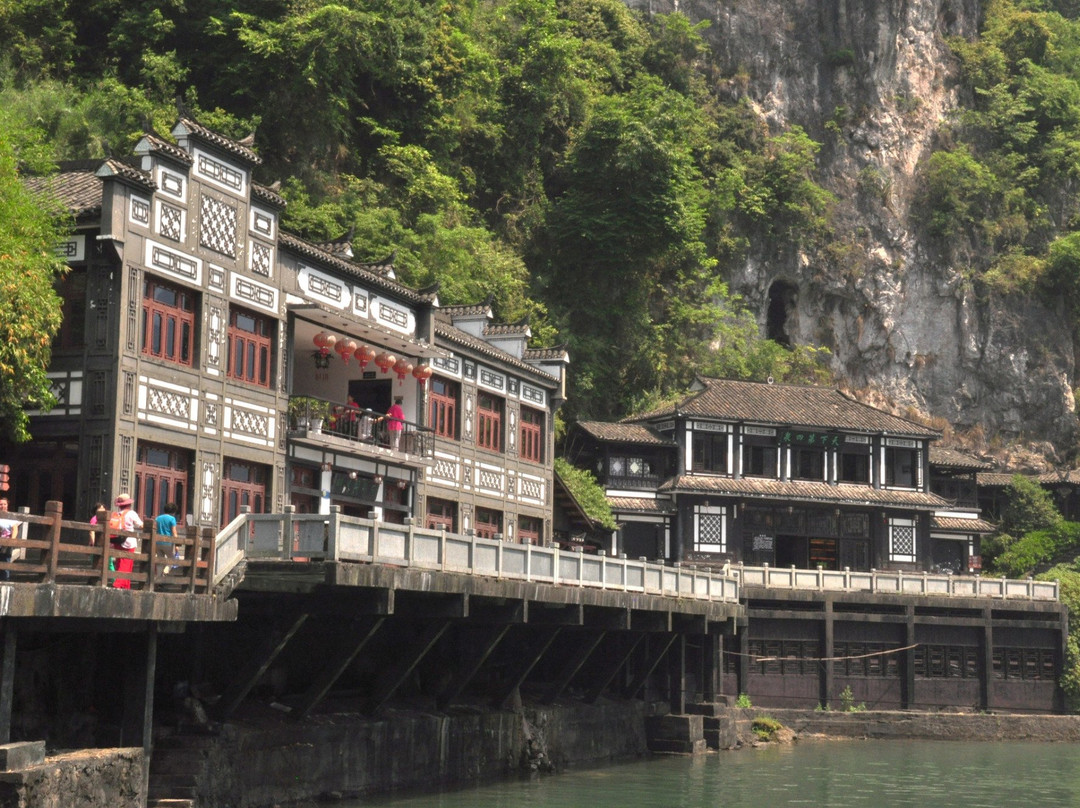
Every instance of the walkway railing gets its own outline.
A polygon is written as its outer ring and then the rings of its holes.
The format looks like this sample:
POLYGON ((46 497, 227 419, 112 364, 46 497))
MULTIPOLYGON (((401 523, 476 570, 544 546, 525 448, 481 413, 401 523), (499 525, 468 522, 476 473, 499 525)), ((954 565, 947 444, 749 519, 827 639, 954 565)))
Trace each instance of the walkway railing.
POLYGON ((909 594, 973 597, 1014 598, 1033 600, 1059 600, 1059 584, 1055 581, 1038 581, 1031 578, 1023 580, 1000 578, 985 578, 978 575, 955 575, 899 571, 865 571, 782 568, 745 566, 740 564, 732 568, 732 573, 743 586, 758 586, 774 588, 831 591, 857 591, 878 593, 909 594))
POLYGON ((63 519, 62 502, 48 501, 43 516, 24 513, 0 513, 0 518, 19 522, 14 537, 0 539, 0 579, 15 583, 46 583, 79 584, 102 587, 121 587, 147 591, 165 591, 173 593, 208 593, 211 573, 215 566, 213 532, 207 529, 187 528, 172 537, 159 537, 150 530, 133 532, 110 530, 105 517, 96 524, 63 519), (117 549, 106 537, 114 535, 136 539, 136 548, 130 551, 117 549), (179 553, 179 557, 166 556, 156 545, 158 541, 166 542, 179 553), (131 571, 112 569, 123 565, 114 563, 122 559, 133 561, 131 571))
POLYGON ((336 510, 329 515, 294 514, 274 515, 243 514, 219 534, 217 548, 220 569, 226 569, 229 559, 245 556, 249 559, 356 561, 570 586, 594 587, 613 590, 737 603, 740 591, 736 581, 718 570, 706 571, 639 560, 500 541, 340 515, 336 510))

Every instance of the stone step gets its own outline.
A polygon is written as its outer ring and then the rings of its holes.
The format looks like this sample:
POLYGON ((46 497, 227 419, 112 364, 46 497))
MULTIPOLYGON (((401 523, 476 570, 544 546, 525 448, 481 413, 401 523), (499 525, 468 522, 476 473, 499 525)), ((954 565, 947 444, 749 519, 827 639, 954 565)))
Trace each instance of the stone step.
POLYGON ((693 755, 702 754, 707 751, 706 741, 702 738, 691 741, 656 739, 649 739, 648 744, 649 750, 654 753, 665 754, 676 754, 693 755))
POLYGON ((194 799, 180 798, 148 798, 147 804, 147 808, 196 808, 196 803, 194 799))

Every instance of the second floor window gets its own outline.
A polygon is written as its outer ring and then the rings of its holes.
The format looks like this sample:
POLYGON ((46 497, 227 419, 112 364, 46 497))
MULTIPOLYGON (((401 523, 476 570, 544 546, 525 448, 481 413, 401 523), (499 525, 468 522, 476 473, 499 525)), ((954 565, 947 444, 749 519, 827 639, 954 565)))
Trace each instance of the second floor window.
POLYGON ((272 325, 269 319, 242 309, 231 309, 228 336, 228 360, 227 377, 268 388, 271 383, 272 325))
POLYGON ((727 455, 728 439, 727 434, 695 433, 693 437, 692 462, 692 470, 724 473, 728 471, 727 455))
POLYGON ((431 381, 430 408, 430 426, 436 435, 456 440, 458 436, 457 423, 457 411, 459 396, 459 388, 457 383, 434 376, 431 381))
POLYGON ((870 456, 868 451, 855 452, 845 451, 840 454, 839 461, 839 481, 844 482, 865 484, 870 482, 870 456))
POLYGON ((885 451, 885 483, 889 486, 912 488, 917 486, 918 451, 910 448, 887 447, 885 451))
POLYGON ((791 478, 798 479, 820 481, 824 481, 824 452, 816 449, 800 448, 792 450, 792 465, 791 478))
POLYGON ((520 416, 520 455, 523 459, 538 462, 543 462, 543 429, 544 413, 530 408, 523 407, 520 416))
POLYGON ((486 393, 479 393, 477 401, 477 436, 476 441, 478 446, 493 451, 502 451, 502 428, 503 400, 497 397, 486 393))
POLYGON ((148 277, 144 283, 141 335, 141 353, 146 355, 189 367, 193 365, 195 304, 193 292, 148 277))
POLYGON ((744 475, 773 478, 777 478, 777 469, 776 465, 777 451, 775 445, 747 444, 744 448, 744 475))

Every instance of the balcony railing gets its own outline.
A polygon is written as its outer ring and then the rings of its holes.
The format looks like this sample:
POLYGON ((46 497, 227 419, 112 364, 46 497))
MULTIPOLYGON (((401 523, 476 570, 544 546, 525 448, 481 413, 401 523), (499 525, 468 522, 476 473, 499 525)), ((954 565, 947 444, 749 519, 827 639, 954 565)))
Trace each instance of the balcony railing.
POLYGON ((864 571, 759 567, 740 565, 732 567, 732 573, 743 586, 758 586, 772 588, 829 591, 853 591, 895 594, 911 594, 962 597, 1016 598, 1030 600, 1059 600, 1059 585, 1057 581, 1039 581, 1029 578, 1024 580, 902 571, 864 571))
POLYGON ((136 590, 209 594, 211 572, 215 567, 213 531, 207 528, 181 528, 175 537, 159 537, 150 530, 133 532, 109 530, 106 518, 97 524, 63 519, 62 502, 48 501, 43 516, 26 513, 3 514, 3 518, 19 522, 14 537, 0 539, 0 547, 10 550, 10 561, 0 561, 0 577, 11 583, 79 584, 100 587, 124 587, 136 590), (106 538, 114 535, 122 538, 129 537, 136 539, 136 548, 130 551, 118 549, 106 538), (113 569, 121 559, 132 560, 132 571, 113 569), (168 555, 156 545, 159 541, 170 545, 168 555))
POLYGON ((217 553, 223 567, 242 555, 251 560, 263 559, 366 562, 562 585, 590 587, 665 596, 737 602, 739 591, 735 579, 716 570, 697 570, 682 566, 585 553, 482 538, 345 516, 335 508, 330 515, 294 514, 257 515, 249 514, 236 518, 218 537, 217 553))
POLYGON ((310 397, 300 396, 291 399, 289 406, 290 430, 305 433, 308 438, 326 436, 345 440, 355 444, 357 448, 372 447, 392 450, 428 458, 433 456, 434 443, 432 430, 410 421, 395 418, 367 409, 310 397))

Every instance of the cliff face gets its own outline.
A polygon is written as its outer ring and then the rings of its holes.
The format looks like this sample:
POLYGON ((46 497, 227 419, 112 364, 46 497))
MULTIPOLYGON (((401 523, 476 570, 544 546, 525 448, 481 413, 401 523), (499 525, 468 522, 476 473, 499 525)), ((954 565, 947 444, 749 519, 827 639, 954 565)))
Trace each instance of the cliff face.
POLYGON ((951 257, 920 229, 914 207, 920 168, 961 99, 947 37, 977 37, 982 5, 976 0, 699 0, 664 6, 662 0, 645 0, 651 12, 681 10, 695 20, 710 20, 706 35, 723 64, 726 97, 745 97, 772 127, 802 126, 822 147, 819 157, 822 181, 837 197, 836 243, 828 255, 778 253, 767 244, 755 244, 752 256, 727 280, 759 313, 760 323, 773 336, 830 347, 837 371, 854 387, 876 390, 899 406, 946 419, 961 431, 977 426, 1006 439, 1048 439, 1061 450, 1073 447, 1076 431, 1072 385, 1075 374, 1072 332, 1060 305, 1036 299, 992 296, 973 287, 960 249, 951 257))

